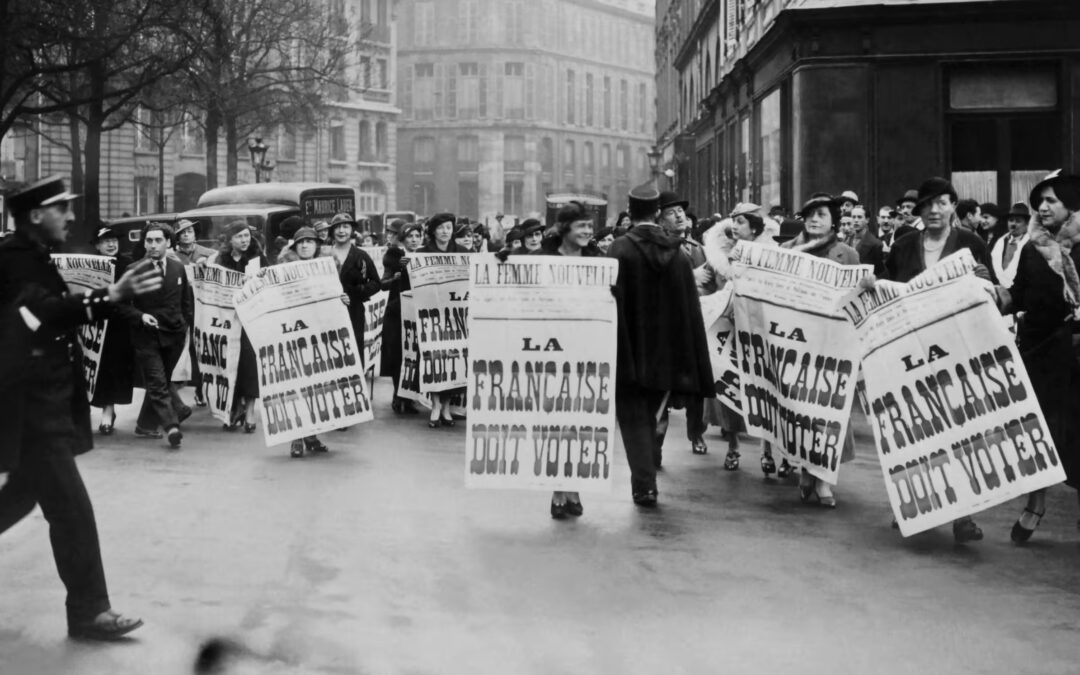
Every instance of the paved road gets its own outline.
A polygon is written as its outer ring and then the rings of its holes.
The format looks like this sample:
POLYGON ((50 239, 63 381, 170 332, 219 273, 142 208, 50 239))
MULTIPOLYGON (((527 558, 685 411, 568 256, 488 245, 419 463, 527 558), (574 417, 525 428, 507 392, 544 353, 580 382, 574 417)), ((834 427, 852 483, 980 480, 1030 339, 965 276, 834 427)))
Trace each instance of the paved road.
POLYGON ((0 538, 0 577, 9 580, 0 609, 0 673, 160 674, 189 673, 198 645, 212 635, 234 638, 252 651, 235 672, 418 674, 469 673, 915 673, 1075 673, 1080 671, 1080 542, 1074 493, 1060 487, 1052 490, 1049 513, 1029 547, 1017 548, 1007 536, 1021 504, 1006 505, 977 517, 988 537, 981 543, 957 548, 947 527, 905 540, 889 527, 890 515, 867 426, 859 421, 860 457, 845 467, 835 512, 802 505, 794 485, 762 480, 754 451, 745 453, 741 472, 724 472, 721 440, 710 432, 710 455, 690 455, 680 413, 675 414, 666 449, 660 509, 642 512, 631 504, 624 459, 620 454, 614 493, 585 499, 586 515, 578 521, 552 522, 546 494, 463 490, 463 428, 428 430, 422 418, 395 418, 389 410, 389 381, 378 382, 376 422, 324 437, 334 452, 320 458, 290 459, 286 447, 264 448, 257 436, 227 434, 202 410, 188 422, 184 450, 170 453, 162 443, 135 442, 132 408, 121 409, 117 433, 80 461, 97 510, 113 601, 120 610, 142 614, 148 623, 127 643, 109 646, 74 644, 64 637, 63 592, 51 560, 45 524, 38 512, 0 538))

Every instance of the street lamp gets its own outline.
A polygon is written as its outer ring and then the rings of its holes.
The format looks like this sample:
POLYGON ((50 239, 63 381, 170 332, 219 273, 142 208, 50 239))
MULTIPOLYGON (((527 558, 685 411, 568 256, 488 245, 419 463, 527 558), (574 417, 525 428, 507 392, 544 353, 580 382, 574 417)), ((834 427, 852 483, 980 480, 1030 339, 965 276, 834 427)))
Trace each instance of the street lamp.
POLYGON ((660 165, 662 154, 656 146, 652 146, 651 150, 647 153, 652 180, 656 182, 660 173, 660 165))
POLYGON ((261 182, 262 175, 264 171, 268 173, 273 170, 273 163, 265 161, 266 155, 269 148, 259 137, 252 139, 248 138, 248 146, 252 168, 254 169, 256 183, 261 182))
POLYGON ((668 187, 670 190, 674 190, 676 173, 674 169, 669 167, 670 168, 665 169, 663 173, 668 180, 668 187))

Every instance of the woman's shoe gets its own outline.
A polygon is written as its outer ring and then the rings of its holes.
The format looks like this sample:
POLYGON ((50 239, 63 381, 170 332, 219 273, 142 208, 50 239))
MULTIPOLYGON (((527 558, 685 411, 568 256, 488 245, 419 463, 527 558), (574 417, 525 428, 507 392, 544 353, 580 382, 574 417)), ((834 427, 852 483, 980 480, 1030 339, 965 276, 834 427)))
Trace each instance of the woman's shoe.
POLYGON ((440 425, 439 420, 429 420, 428 423, 428 427, 431 429, 436 429, 440 427, 440 425))
POLYGON ((244 422, 244 432, 249 434, 253 433, 256 429, 256 423, 248 423, 244 422))
POLYGON ((452 419, 440 419, 439 422, 441 426, 450 427, 454 427, 456 422, 452 419))
POLYGON ((420 411, 416 407, 413 402, 405 399, 403 399, 402 404, 402 413, 409 415, 414 415, 419 414, 420 411))
POLYGON ((816 496, 815 485, 817 481, 813 476, 803 469, 800 475, 799 486, 800 499, 804 502, 808 502, 812 496, 816 496))
POLYGON ((295 458, 299 458, 303 456, 304 452, 304 443, 302 439, 292 440, 290 452, 291 457, 295 458))
POLYGON ((831 489, 830 485, 821 480, 817 480, 815 484, 814 493, 820 506, 827 508, 835 509, 837 505, 837 501, 831 489))
POLYGON ((207 407, 208 403, 202 391, 196 390, 195 395, 195 403, 197 407, 207 407))
POLYGON ((105 435, 110 435, 114 432, 115 417, 115 413, 111 416, 111 420, 107 423, 103 421, 99 426, 99 430, 100 434, 105 435))
POLYGON ((708 449, 706 444, 704 440, 701 436, 699 436, 692 440, 692 453, 695 454, 702 455, 707 454, 708 449))
POLYGON ((983 532, 970 517, 957 520, 953 522, 953 529, 954 539, 956 543, 961 544, 971 541, 978 541, 983 539, 983 532))
POLYGON ((572 497, 568 496, 565 503, 565 507, 568 514, 575 517, 583 516, 583 506, 577 493, 567 493, 568 495, 572 495, 572 497))
POLYGON ((304 439, 303 443, 306 450, 311 453, 327 453, 330 449, 318 439, 314 437, 310 439, 304 439))
POLYGON ((724 461, 724 470, 733 471, 739 469, 739 461, 741 456, 739 452, 735 450, 729 450, 724 461))
POLYGON ((1037 512, 1025 507, 1020 517, 1013 526, 1011 532, 1011 538, 1014 543, 1024 543, 1028 541, 1034 533, 1040 523, 1042 518, 1045 514, 1045 509, 1041 512, 1037 512), (1034 524, 1029 528, 1024 526, 1022 522, 1024 519, 1024 514, 1029 514, 1034 517, 1034 524))
POLYGON ((392 402, 391 408, 394 413, 398 414, 402 414, 403 410, 402 409, 402 404, 401 400, 395 397, 392 402))
POLYGON ((766 478, 767 478, 772 474, 777 472, 777 468, 774 460, 771 455, 761 455, 761 468, 766 478))
POLYGON ((222 424, 222 430, 231 432, 240 428, 244 423, 244 415, 242 412, 232 415, 229 422, 222 424))
POLYGON ((565 502, 561 503, 557 503, 553 500, 550 507, 550 511, 552 519, 560 520, 565 519, 568 514, 567 508, 568 504, 565 502))
POLYGON ((786 459, 782 459, 782 461, 777 471, 777 479, 786 479, 792 474, 794 470, 792 466, 790 465, 786 459))

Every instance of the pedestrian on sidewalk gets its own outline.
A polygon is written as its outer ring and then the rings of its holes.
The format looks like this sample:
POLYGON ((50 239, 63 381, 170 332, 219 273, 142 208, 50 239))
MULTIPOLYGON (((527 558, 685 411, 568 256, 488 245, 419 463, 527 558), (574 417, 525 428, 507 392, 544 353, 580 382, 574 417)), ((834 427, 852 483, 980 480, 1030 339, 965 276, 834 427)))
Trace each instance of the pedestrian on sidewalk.
POLYGON ((4 412, 4 423, 0 427, 0 472, 9 472, 0 489, 0 532, 5 532, 40 505, 48 525, 56 568, 67 590, 66 608, 69 637, 112 641, 142 626, 142 619, 123 616, 112 609, 106 583, 93 508, 74 457, 93 448, 89 406, 82 374, 82 356, 75 332, 80 324, 116 317, 115 306, 132 296, 158 292, 164 279, 145 262, 135 265, 108 287, 73 296, 50 260, 50 251, 66 242, 68 224, 74 219, 69 202, 77 196, 67 192, 61 179, 53 176, 33 184, 10 197, 9 207, 16 225, 15 233, 0 242, 0 383, 0 407, 4 412))

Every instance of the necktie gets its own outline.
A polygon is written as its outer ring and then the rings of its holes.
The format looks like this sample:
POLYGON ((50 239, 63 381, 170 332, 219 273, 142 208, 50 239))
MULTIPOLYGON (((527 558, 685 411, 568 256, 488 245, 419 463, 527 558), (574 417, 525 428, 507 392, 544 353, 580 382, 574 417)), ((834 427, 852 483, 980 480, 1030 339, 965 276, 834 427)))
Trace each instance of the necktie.
POLYGON ((1003 268, 1007 268, 1009 266, 1010 262, 1015 254, 1016 246, 1016 239, 1010 235, 1007 240, 1003 256, 1003 268))

